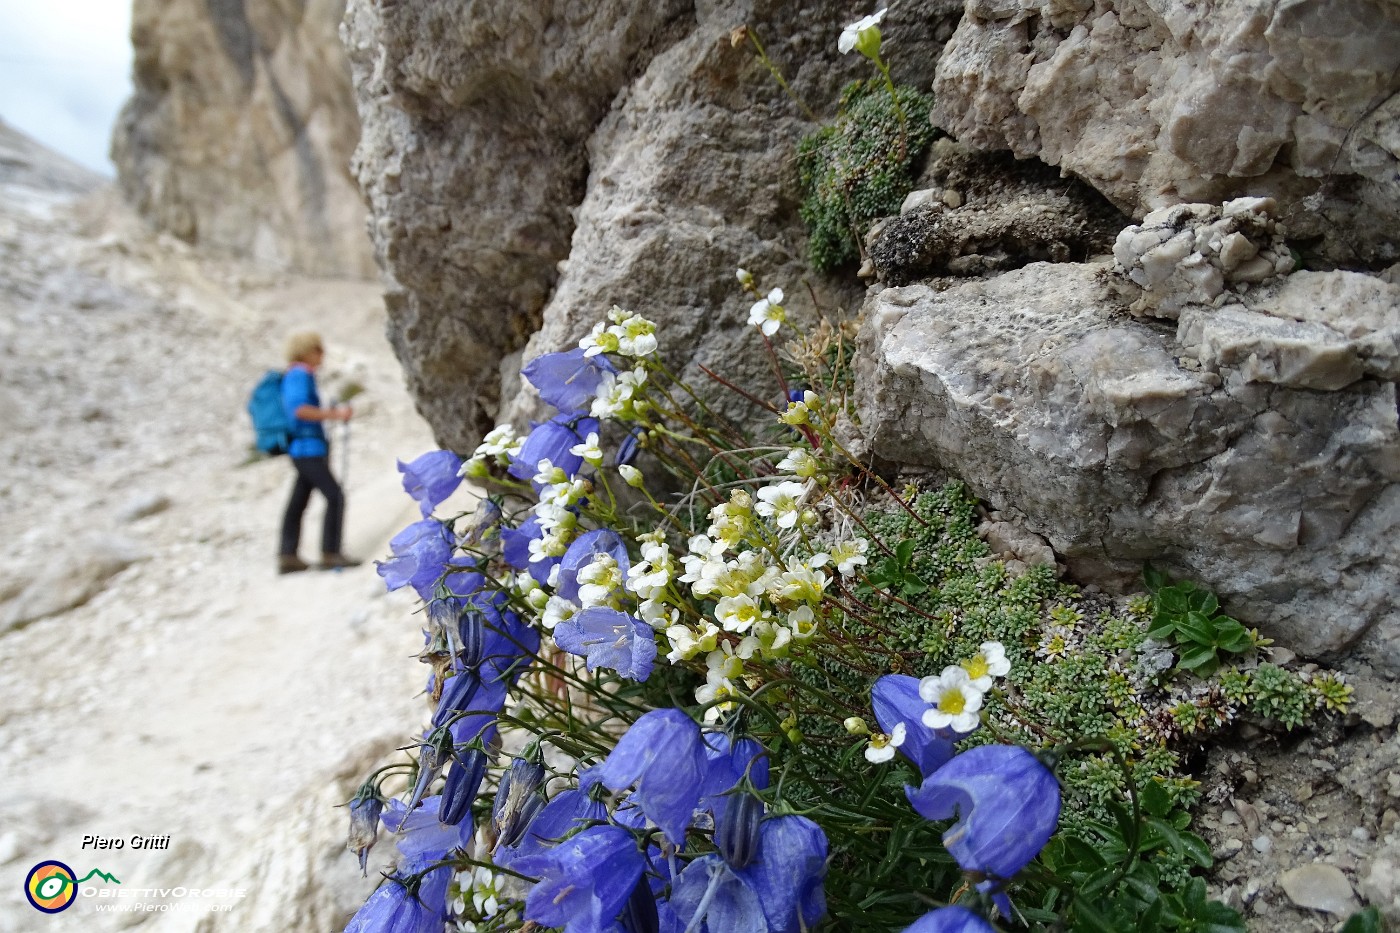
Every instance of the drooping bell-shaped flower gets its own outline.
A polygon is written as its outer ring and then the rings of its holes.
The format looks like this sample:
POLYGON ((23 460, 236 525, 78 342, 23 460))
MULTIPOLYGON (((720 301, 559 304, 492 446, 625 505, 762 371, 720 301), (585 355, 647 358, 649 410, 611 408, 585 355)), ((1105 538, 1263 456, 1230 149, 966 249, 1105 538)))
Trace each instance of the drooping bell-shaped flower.
POLYGON ((526 439, 519 453, 512 458, 507 472, 518 480, 531 480, 538 474, 540 461, 547 460, 554 466, 563 470, 567 477, 576 476, 584 462, 580 455, 572 453, 572 448, 584 442, 589 434, 598 432, 599 424, 596 418, 561 414, 534 427, 526 439))
POLYGON ((616 368, 602 355, 586 356, 580 347, 568 351, 545 354, 534 359, 521 368, 521 374, 535 387, 542 399, 566 415, 576 415, 588 410, 591 406, 599 384, 606 373, 616 373, 616 368))
POLYGON ((606 807, 591 794, 582 790, 570 789, 560 792, 541 809, 512 845, 498 847, 493 860, 497 865, 514 870, 519 860, 541 853, 552 847, 561 839, 593 822, 605 822, 607 818, 606 807))
POLYGON ((433 598, 433 590, 452 556, 453 544, 451 533, 441 522, 429 519, 411 524, 396 535, 390 542, 391 556, 388 560, 376 562, 377 571, 384 580, 387 589, 392 591, 410 585, 426 600, 433 598))
POLYGON ((367 857, 376 840, 384 801, 375 789, 371 786, 363 790, 349 804, 350 819, 347 845, 350 850, 356 852, 363 876, 367 874, 367 857))
POLYGON ((579 536, 569 547, 559 564, 559 573, 556 585, 556 594, 575 604, 580 604, 578 572, 591 564, 598 555, 606 554, 618 564, 620 579, 625 579, 631 566, 625 542, 621 536, 610 529, 596 529, 579 536))
POLYGON ((893 734, 897 725, 902 722, 905 726, 905 738, 897 750, 914 763, 926 778, 954 756, 954 737, 950 730, 934 730, 923 723, 923 713, 930 705, 920 696, 920 679, 905 675, 886 675, 877 679, 871 691, 872 707, 883 734, 893 734))
POLYGON ((427 873, 412 889, 399 879, 391 878, 377 888, 360 908, 346 927, 344 933, 441 933, 448 918, 446 902, 447 887, 451 876, 451 870, 446 866, 427 873))
POLYGON ((949 905, 925 914, 904 930, 903 933, 995 933, 994 929, 983 917, 961 906, 949 905))
POLYGON ((388 800, 380 819, 390 832, 396 834, 396 845, 401 855, 401 869, 407 873, 416 873, 442 860, 460 844, 457 826, 445 825, 439 820, 440 796, 434 795, 423 800, 421 806, 410 811, 403 803, 395 799, 388 800))
POLYGON ((978 889, 994 891, 1035 858, 1056 830, 1061 803, 1060 789, 1054 774, 1024 747, 1005 745, 986 745, 960 753, 923 781, 919 788, 905 788, 913 807, 928 820, 958 819, 944 834, 943 843, 964 870, 990 876, 978 889))
POLYGON ((639 879, 621 913, 617 919, 623 933, 660 933, 661 921, 656 896, 646 878, 639 879))
POLYGON ((621 611, 601 606, 594 606, 582 610, 556 625, 552 636, 560 649, 585 658, 587 670, 591 672, 600 667, 615 670, 622 676, 638 681, 645 681, 651 673, 657 651, 654 632, 648 624, 621 611))
POLYGON ((821 829, 805 817, 790 815, 765 820, 760 826, 758 853, 745 868, 735 868, 719 855, 706 855, 690 863, 675 881, 669 904, 688 929, 713 933, 797 933, 814 928, 826 912, 823 882, 826 873, 827 841, 821 829))
POLYGON ((452 740, 448 731, 435 731, 426 736, 419 748, 417 781, 407 804, 407 809, 412 811, 423 798, 429 785, 438 775, 450 758, 452 747, 452 740))
POLYGON ((562 927, 565 933, 610 933, 616 929, 616 921, 631 896, 644 868, 644 859, 632 835, 621 827, 602 825, 588 828, 540 853, 516 862, 516 869, 539 879, 526 897, 524 917, 546 927, 562 927))
POLYGON ((728 797, 726 806, 715 815, 714 843, 723 858, 734 869, 745 869, 758 854, 761 823, 764 811, 763 801, 751 793, 740 791, 728 797))
POLYGON ((445 500, 455 491, 462 481, 459 471, 461 467, 461 459, 450 450, 435 450, 424 454, 408 464, 397 461, 398 470, 403 476, 403 488, 419 505, 422 516, 426 519, 441 502, 445 500))
POLYGON ((667 840, 678 846, 682 844, 699 802, 710 786, 712 765, 698 725, 679 709, 661 709, 643 714, 624 734, 608 757, 590 776, 611 790, 618 791, 637 785, 630 797, 632 804, 661 829, 667 840))

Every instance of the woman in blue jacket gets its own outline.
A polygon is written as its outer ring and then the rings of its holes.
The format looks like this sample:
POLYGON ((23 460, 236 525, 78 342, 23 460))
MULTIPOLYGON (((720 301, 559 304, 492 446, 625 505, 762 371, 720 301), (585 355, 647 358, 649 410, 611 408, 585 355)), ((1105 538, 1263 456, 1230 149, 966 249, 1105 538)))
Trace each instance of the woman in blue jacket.
POLYGON ((341 554, 341 538, 345 495, 330 470, 328 442, 322 423, 328 421, 347 421, 353 416, 349 406, 321 407, 314 374, 324 359, 324 349, 320 336, 313 332, 295 333, 288 339, 286 353, 289 364, 281 383, 283 409, 292 428, 288 452, 296 473, 296 479, 283 518, 278 566, 279 573, 289 573, 308 569, 309 565, 297 555, 303 515, 313 489, 319 491, 327 501, 321 540, 322 552, 319 569, 332 569, 357 565, 341 554))

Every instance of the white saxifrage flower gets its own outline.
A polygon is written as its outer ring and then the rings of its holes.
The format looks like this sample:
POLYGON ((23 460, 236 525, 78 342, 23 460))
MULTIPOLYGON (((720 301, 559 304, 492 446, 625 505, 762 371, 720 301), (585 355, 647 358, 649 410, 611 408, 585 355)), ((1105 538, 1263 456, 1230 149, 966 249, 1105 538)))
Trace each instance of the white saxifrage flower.
POLYGON ((815 476, 818 471, 820 464, 809 448, 792 448, 776 468, 779 473, 794 474, 805 479, 815 476))
POLYGON ((785 295, 781 288, 773 288, 766 297, 754 303, 750 310, 749 324, 758 327, 766 337, 775 334, 786 318, 785 310, 781 303, 785 295))
POLYGON ((844 576, 852 574, 857 566, 863 566, 867 564, 867 556, 868 542, 861 538, 855 538, 837 544, 831 548, 831 558, 835 564, 837 571, 844 576))
POLYGON ((863 54, 873 57, 866 47, 874 39, 874 51, 878 51, 880 34, 878 28, 879 24, 887 13, 887 9, 882 9, 845 27, 838 40, 838 49, 844 55, 859 47, 863 54))
POLYGON ((903 745, 908 731, 904 722, 898 722, 890 734, 878 733, 871 735, 869 743, 864 753, 867 760, 873 763, 882 763, 891 760, 895 754, 895 750, 903 745))
POLYGON ((921 698, 932 705, 931 709, 924 711, 922 718, 923 724, 934 729, 950 729, 963 733, 971 732, 979 725, 979 712, 983 699, 983 693, 973 685, 966 670, 957 666, 948 666, 940 675, 922 678, 919 688, 921 698))
POLYGON ((591 562, 579 570, 577 575, 579 600, 583 607, 611 605, 612 599, 623 584, 623 576, 619 564, 611 554, 602 553, 595 556, 591 562))
POLYGON ((580 457, 589 464, 595 467, 600 467, 603 462, 604 456, 599 444, 599 435, 595 432, 590 432, 584 442, 571 448, 570 453, 580 457))
POLYGON ((806 491, 806 484, 791 481, 786 481, 767 486, 758 491, 759 502, 756 506, 756 511, 763 516, 772 518, 779 528, 790 529, 796 525, 801 508, 801 503, 806 491))
POLYGON ((1011 668, 1010 661, 1006 658, 1004 646, 1000 642, 991 641, 982 643, 978 652, 970 658, 960 662, 960 667, 967 671, 972 685, 984 693, 992 688, 992 677, 1006 676, 1011 668))
POLYGON ((714 612, 716 620, 724 630, 739 633, 747 633, 757 622, 770 619, 770 615, 762 608, 757 600, 747 595, 724 596, 717 601, 714 612))

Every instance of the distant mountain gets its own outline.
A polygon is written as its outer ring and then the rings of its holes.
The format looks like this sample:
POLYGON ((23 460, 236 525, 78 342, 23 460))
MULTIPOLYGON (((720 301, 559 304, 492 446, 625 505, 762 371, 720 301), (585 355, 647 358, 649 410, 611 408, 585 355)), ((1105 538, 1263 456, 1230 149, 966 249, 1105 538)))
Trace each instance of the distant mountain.
POLYGON ((0 119, 0 185, 24 187, 46 192, 62 194, 84 194, 108 183, 107 179, 34 140, 0 119))

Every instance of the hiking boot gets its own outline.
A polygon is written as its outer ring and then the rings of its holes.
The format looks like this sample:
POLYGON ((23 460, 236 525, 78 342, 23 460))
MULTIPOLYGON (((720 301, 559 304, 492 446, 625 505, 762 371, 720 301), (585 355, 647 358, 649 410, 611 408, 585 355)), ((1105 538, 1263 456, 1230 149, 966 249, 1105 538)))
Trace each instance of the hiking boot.
POLYGON ((318 569, 323 570, 334 570, 344 568, 350 568, 360 566, 361 562, 350 559, 339 553, 324 553, 321 558, 318 569))
POLYGON ((303 561, 296 555, 291 555, 283 554, 278 556, 278 574, 287 574, 307 570, 310 565, 303 561))

